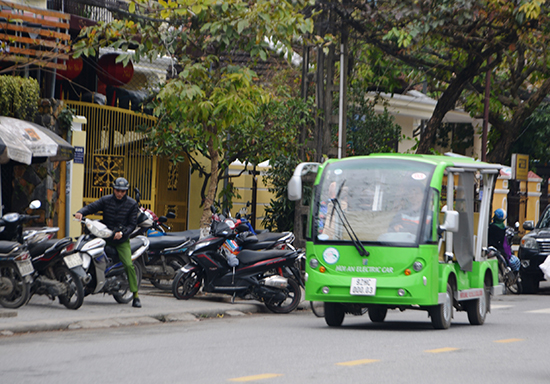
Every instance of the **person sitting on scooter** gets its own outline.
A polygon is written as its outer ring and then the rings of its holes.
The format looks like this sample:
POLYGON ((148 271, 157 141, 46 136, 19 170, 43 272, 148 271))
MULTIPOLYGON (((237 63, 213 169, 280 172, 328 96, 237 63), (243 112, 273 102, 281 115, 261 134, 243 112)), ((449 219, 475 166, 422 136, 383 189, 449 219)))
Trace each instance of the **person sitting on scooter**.
POLYGON ((82 208, 75 214, 75 218, 80 221, 83 216, 103 211, 103 223, 114 232, 113 238, 107 241, 107 245, 113 246, 117 251, 120 261, 122 262, 128 278, 129 287, 134 296, 132 306, 137 308, 141 308, 141 303, 138 294, 138 288, 136 272, 131 259, 131 249, 129 237, 137 225, 138 205, 136 201, 127 195, 129 184, 125 178, 118 177, 113 184, 113 194, 102 197, 98 200, 89 204, 82 208))
POLYGON ((504 222, 506 219, 506 211, 500 208, 494 211, 493 220, 489 226, 488 241, 488 245, 496 248, 501 253, 512 270, 516 271, 519 270, 519 260, 516 256, 512 255, 511 246, 506 237, 506 228, 504 222))

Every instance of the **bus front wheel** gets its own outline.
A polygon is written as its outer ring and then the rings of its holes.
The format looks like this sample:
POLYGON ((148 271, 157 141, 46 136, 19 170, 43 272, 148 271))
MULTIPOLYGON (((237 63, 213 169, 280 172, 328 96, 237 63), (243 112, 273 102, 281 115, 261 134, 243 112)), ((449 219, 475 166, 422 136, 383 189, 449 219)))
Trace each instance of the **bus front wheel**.
POLYGON ((435 329, 447 329, 450 327, 453 313, 453 294, 452 287, 447 283, 447 289, 445 294, 445 298, 443 303, 433 307, 430 309, 430 313, 432 324, 435 329))
POLYGON ((328 325, 332 327, 337 327, 341 325, 345 316, 345 312, 344 308, 341 304, 337 303, 325 302, 324 305, 324 314, 325 320, 328 325))

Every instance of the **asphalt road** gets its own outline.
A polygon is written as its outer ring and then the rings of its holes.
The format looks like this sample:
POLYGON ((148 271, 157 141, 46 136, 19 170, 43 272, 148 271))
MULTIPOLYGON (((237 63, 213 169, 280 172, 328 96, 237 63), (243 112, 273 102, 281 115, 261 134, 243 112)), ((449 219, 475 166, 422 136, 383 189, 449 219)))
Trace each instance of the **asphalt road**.
POLYGON ((13 383, 192 383, 251 382, 274 383, 481 383, 550 383, 550 331, 550 287, 545 285, 540 295, 498 296, 493 301, 493 309, 484 326, 470 326, 465 313, 455 313, 451 329, 434 331, 425 312, 409 311, 390 311, 384 323, 375 325, 366 317, 347 316, 342 327, 330 329, 322 319, 314 317, 310 311, 299 311, 289 315, 256 314, 234 317, 227 316, 186 322, 91 330, 63 331, 18 335, 0 338, 0 369, 2 382, 13 383))

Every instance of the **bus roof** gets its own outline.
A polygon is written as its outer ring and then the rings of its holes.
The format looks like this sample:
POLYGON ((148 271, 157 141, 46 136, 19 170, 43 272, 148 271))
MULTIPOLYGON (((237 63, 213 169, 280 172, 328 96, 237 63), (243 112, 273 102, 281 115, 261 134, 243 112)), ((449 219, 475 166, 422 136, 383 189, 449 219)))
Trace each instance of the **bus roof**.
POLYGON ((373 158, 382 158, 406 160, 419 161, 430 163, 437 166, 451 167, 476 170, 494 170, 496 171, 504 167, 503 165, 484 162, 479 161, 469 157, 448 153, 444 155, 405 154, 389 153, 378 153, 376 154, 371 154, 367 156, 350 157, 342 159, 329 159, 328 162, 341 161, 364 158, 364 159, 373 158))

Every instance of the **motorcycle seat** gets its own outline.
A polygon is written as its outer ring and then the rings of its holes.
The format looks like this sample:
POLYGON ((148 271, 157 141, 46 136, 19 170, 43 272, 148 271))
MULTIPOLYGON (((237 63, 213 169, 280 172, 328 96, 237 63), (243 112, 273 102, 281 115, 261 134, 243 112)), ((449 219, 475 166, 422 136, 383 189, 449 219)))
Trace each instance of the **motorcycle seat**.
POLYGON ((134 239, 130 239, 130 245, 132 254, 134 254, 143 244, 144 246, 144 241, 139 238, 132 238, 134 239))
POLYGON ((274 242, 278 240, 284 236, 288 235, 289 232, 285 232, 281 233, 277 232, 264 232, 266 233, 261 233, 256 235, 256 238, 257 236, 259 242, 274 242))
POLYGON ((51 239, 47 240, 37 243, 32 243, 28 245, 28 249, 31 256, 34 257, 47 253, 57 252, 72 242, 72 238, 68 237, 61 239, 51 239))
POLYGON ((163 235, 173 237, 171 236, 180 237, 186 237, 192 240, 196 241, 199 239, 200 235, 200 231, 201 230, 197 229, 195 230, 191 230, 176 232, 167 232, 163 235))
POLYGON ((269 241, 265 241, 261 242, 249 243, 244 243, 243 245, 243 249, 256 250, 268 249, 274 246, 277 242, 269 241))
POLYGON ((180 246, 184 244, 190 240, 190 238, 186 236, 158 236, 156 237, 149 237, 149 252, 154 251, 160 251, 164 250, 168 248, 174 248, 180 246))
POLYGON ((12 251, 17 247, 21 245, 17 242, 2 240, 0 240, 0 254, 4 255, 8 254, 12 251))
POLYGON ((258 251, 254 250, 247 250, 245 249, 238 253, 237 256, 241 264, 247 265, 274 258, 281 257, 285 258, 288 257, 294 253, 294 251, 282 250, 262 250, 258 251))

